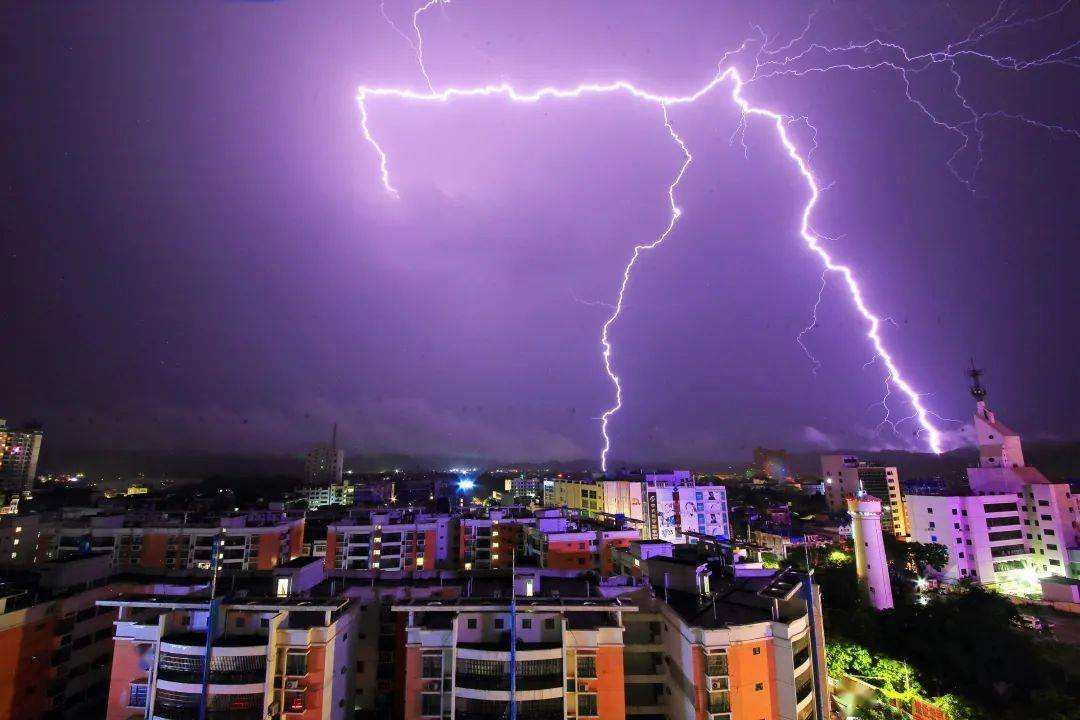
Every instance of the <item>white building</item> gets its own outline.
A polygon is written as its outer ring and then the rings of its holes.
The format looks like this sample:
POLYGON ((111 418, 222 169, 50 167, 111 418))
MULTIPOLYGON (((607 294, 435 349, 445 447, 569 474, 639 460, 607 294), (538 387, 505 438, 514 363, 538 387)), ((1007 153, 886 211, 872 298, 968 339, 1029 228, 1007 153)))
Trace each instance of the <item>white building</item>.
POLYGON ((878 610, 890 609, 894 606, 882 531, 882 504, 879 499, 861 491, 847 499, 848 511, 852 519, 853 541, 855 549, 857 577, 866 588, 871 604, 878 610))
POLYGON ((974 424, 979 451, 979 466, 967 470, 969 492, 954 496, 906 496, 912 541, 941 543, 949 548, 950 558, 941 575, 946 582, 957 582, 966 578, 1013 593, 1035 593, 1039 591, 1038 579, 1050 575, 1075 576, 1077 569, 1069 567, 1070 549, 1075 555, 1080 544, 1080 533, 1077 529, 1077 501, 1066 483, 1053 483, 1035 468, 1025 465, 1020 436, 1000 422, 985 404, 986 390, 979 384, 979 371, 973 370, 974 383, 972 393, 977 402, 974 424))
POLYGON ((308 509, 317 509, 322 507, 338 505, 343 506, 351 506, 355 498, 355 487, 347 480, 342 483, 301 488, 298 493, 307 503, 308 509))
POLYGON ((899 539, 908 536, 907 523, 897 468, 860 460, 854 455, 823 455, 821 461, 827 507, 831 512, 843 512, 847 510, 846 499, 862 490, 882 501, 882 526, 899 539))

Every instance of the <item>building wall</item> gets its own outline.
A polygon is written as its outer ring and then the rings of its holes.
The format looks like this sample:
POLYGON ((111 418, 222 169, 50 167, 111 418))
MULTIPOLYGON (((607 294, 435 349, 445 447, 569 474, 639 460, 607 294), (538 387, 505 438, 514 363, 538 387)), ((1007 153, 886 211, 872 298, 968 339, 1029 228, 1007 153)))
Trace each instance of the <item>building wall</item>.
POLYGON ((731 705, 733 718, 761 718, 772 720, 779 716, 776 687, 774 649, 771 641, 760 640, 758 641, 733 644, 728 648, 731 705))

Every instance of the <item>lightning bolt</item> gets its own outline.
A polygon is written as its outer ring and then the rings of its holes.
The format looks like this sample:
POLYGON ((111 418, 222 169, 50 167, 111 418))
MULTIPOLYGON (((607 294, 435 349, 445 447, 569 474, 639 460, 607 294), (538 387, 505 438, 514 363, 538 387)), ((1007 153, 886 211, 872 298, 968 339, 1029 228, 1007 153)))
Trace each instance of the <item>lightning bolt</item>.
POLYGON ((650 243, 635 246, 630 260, 624 268, 614 310, 602 326, 601 336, 602 354, 605 371, 615 388, 615 403, 601 415, 601 431, 604 443, 601 454, 601 470, 607 472, 607 458, 611 448, 611 442, 608 430, 608 424, 611 417, 622 408, 622 386, 620 377, 614 370, 612 360, 612 347, 609 337, 609 330, 622 313, 625 295, 632 270, 643 253, 656 248, 665 241, 674 229, 676 223, 682 212, 675 201, 675 191, 693 160, 693 156, 670 122, 667 103, 661 102, 664 125, 673 141, 678 145, 684 157, 684 161, 675 177, 668 187, 668 197, 670 212, 668 225, 658 237, 650 243))
POLYGON ((906 396, 919 427, 933 453, 942 453, 942 436, 922 402, 921 396, 903 375, 880 332, 885 321, 869 308, 852 267, 836 260, 823 244, 829 238, 814 231, 811 220, 823 190, 809 163, 809 153, 802 153, 787 131, 790 125, 803 121, 816 134, 816 129, 806 117, 794 118, 767 107, 755 106, 744 95, 744 89, 751 83, 778 76, 798 76, 835 71, 866 72, 885 69, 900 75, 906 98, 934 124, 960 136, 961 144, 947 162, 950 171, 969 188, 980 165, 983 136, 981 122, 992 116, 1007 117, 1048 130, 1080 135, 1074 130, 1003 111, 979 112, 964 94, 957 60, 978 59, 1015 72, 1048 65, 1080 66, 1077 58, 1067 55, 1080 41, 1040 58, 1026 60, 992 55, 975 49, 979 42, 998 32, 1047 19, 1063 11, 1073 0, 1038 18, 1015 19, 1015 12, 1002 17, 1006 3, 1002 2, 992 17, 971 31, 966 38, 939 51, 914 55, 901 45, 878 40, 832 47, 811 42, 797 52, 791 52, 811 33, 812 15, 801 32, 786 44, 769 50, 767 37, 759 29, 760 43, 752 73, 746 78, 735 66, 724 66, 729 57, 745 50, 750 40, 721 57, 717 72, 707 84, 689 95, 667 95, 651 92, 625 80, 603 83, 584 83, 568 88, 548 86, 524 92, 507 83, 435 90, 423 61, 423 38, 419 23, 421 14, 441 1, 430 0, 413 13, 413 26, 417 39, 415 43, 398 30, 415 48, 417 62, 428 86, 427 92, 391 87, 360 86, 357 95, 363 136, 377 154, 381 183, 389 194, 399 195, 391 181, 387 154, 370 129, 368 103, 379 98, 424 103, 445 103, 459 99, 501 98, 515 103, 534 104, 547 100, 571 100, 590 95, 625 94, 660 108, 665 129, 683 155, 683 162, 668 188, 669 218, 666 227, 652 242, 636 245, 623 271, 616 304, 603 325, 600 340, 604 369, 615 390, 614 403, 601 415, 602 450, 601 467, 606 473, 611 444, 608 421, 622 408, 622 382, 614 367, 610 331, 621 315, 632 272, 643 254, 661 245, 673 231, 682 212, 676 201, 676 191, 694 157, 671 123, 670 108, 694 103, 724 83, 731 83, 730 98, 740 112, 740 123, 732 137, 743 134, 750 118, 771 123, 777 140, 805 183, 808 196, 800 214, 798 236, 823 265, 822 288, 813 309, 812 322, 798 335, 798 341, 813 362, 817 362, 801 340, 815 325, 826 276, 831 272, 840 278, 866 328, 865 336, 874 350, 873 360, 886 368, 885 419, 889 421, 888 399, 895 389, 906 396), (968 118, 960 122, 942 119, 912 93, 911 76, 936 65, 946 67, 953 78, 952 92, 968 118), (955 166, 956 159, 974 141, 978 155, 973 171, 965 177, 955 166), (853 54, 864 56, 878 53, 884 56, 871 60, 847 61, 833 58, 853 54), (810 61, 820 55, 826 62, 810 61))

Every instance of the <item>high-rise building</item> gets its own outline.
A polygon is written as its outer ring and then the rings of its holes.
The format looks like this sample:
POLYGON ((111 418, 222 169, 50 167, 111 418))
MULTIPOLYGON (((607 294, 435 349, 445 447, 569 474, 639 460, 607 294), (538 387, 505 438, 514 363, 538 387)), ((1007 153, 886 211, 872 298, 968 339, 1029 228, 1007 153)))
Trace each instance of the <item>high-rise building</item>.
POLYGON ((1052 575, 1080 577, 1080 545, 1080 502, 1067 483, 1053 483, 1036 468, 1025 465, 1020 435, 999 421, 986 404, 986 388, 981 385, 981 371, 973 368, 971 392, 976 402, 974 425, 979 452, 979 466, 967 470, 968 487, 961 492, 947 495, 909 494, 905 496, 913 541, 943 544, 949 551, 948 562, 939 574, 944 582, 972 581, 1012 593, 1037 593, 1040 589, 1038 579, 1052 575))
POLYGON ((304 480, 306 486, 331 485, 341 485, 344 462, 344 450, 336 446, 337 427, 335 423, 331 443, 319 443, 312 447, 307 454, 305 463, 304 480))
POLYGON ((855 549, 857 578, 866 589, 871 604, 878 610, 892 609, 893 599, 882 531, 882 504, 879 499, 868 494, 864 491, 860 491, 847 499, 848 511, 852 519, 853 542, 855 549))
POLYGON ((15 493, 32 490, 37 471, 37 467, 44 434, 40 427, 30 427, 19 429, 9 427, 5 419, 0 418, 0 489, 8 493, 15 493))
POLYGON ((862 460, 852 455, 822 455, 821 461, 827 507, 832 512, 841 513, 847 510, 847 498, 862 490, 880 500, 882 505, 882 527, 896 537, 902 539, 909 535, 898 470, 894 467, 862 460))

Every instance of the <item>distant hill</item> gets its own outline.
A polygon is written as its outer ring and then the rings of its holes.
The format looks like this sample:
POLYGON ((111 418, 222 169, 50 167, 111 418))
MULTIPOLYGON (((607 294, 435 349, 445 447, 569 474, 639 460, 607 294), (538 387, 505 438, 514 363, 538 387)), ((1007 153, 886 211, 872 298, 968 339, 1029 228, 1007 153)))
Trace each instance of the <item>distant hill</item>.
MULTIPOLYGON (((150 477, 202 478, 214 475, 231 476, 302 477, 304 455, 259 455, 179 453, 50 448, 46 441, 39 472, 46 473, 83 471, 91 477, 133 477, 140 474, 150 477)), ((429 455, 383 454, 351 454, 346 449, 346 467, 357 472, 444 470, 453 467, 476 467, 482 470, 500 467, 516 467, 524 470, 549 469, 555 472, 599 471, 596 458, 542 463, 429 455)), ((977 452, 973 448, 952 451, 939 456, 926 453, 843 449, 828 453, 853 454, 863 459, 879 461, 900 468, 902 478, 962 476, 965 468, 977 463, 977 452)), ((1026 460, 1053 480, 1080 479, 1080 442, 1055 443, 1031 442, 1024 445, 1026 460)), ((612 460, 608 466, 613 469, 686 468, 701 472, 738 472, 750 465, 750 460, 719 460, 693 463, 667 459, 661 462, 634 463, 612 460)), ((789 456, 792 471, 799 475, 815 477, 820 474, 820 452, 792 452, 789 456)))

